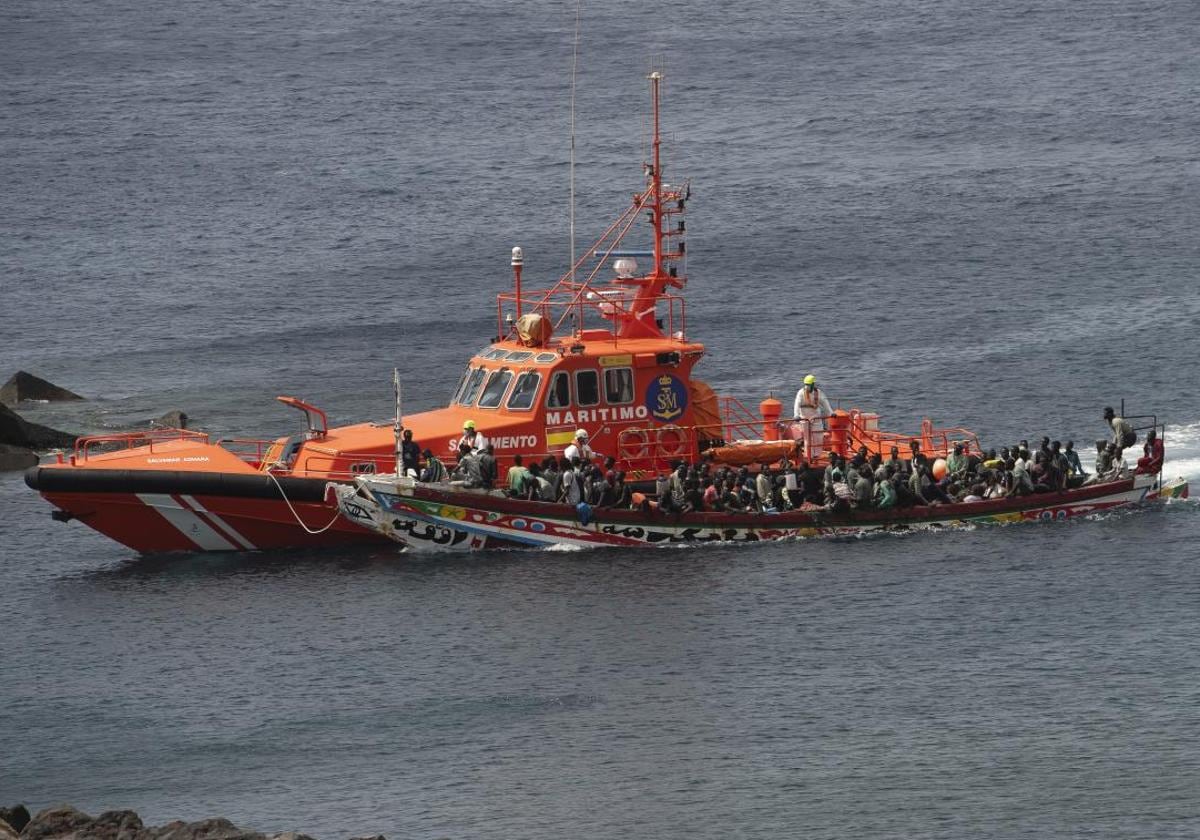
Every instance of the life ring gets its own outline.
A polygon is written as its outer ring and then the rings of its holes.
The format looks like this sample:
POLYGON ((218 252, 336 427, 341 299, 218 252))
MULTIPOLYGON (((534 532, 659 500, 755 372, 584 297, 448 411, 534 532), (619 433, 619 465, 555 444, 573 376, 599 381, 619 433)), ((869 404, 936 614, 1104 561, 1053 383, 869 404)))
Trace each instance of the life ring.
POLYGON ((645 458, 649 453, 649 438, 643 430, 637 429, 623 431, 620 436, 619 447, 620 454, 625 460, 630 461, 645 458))
POLYGON ((686 446, 686 437, 680 427, 673 425, 669 425, 660 429, 657 434, 657 448, 660 455, 667 457, 677 457, 684 453, 686 446))

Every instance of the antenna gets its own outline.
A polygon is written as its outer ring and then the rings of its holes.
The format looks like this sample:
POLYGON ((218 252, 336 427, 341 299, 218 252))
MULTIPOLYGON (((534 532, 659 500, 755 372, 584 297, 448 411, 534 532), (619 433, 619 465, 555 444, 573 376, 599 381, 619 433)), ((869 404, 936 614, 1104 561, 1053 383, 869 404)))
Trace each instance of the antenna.
POLYGON ((394 368, 393 379, 395 402, 394 437, 396 473, 398 479, 404 476, 403 449, 402 439, 403 423, 401 404, 401 386, 398 368, 394 368))
POLYGON ((576 140, 575 131, 576 81, 578 62, 582 0, 577 1, 571 83, 570 118, 569 201, 569 229, 570 247, 569 278, 572 283, 575 279, 576 251, 575 228, 575 158, 576 140))

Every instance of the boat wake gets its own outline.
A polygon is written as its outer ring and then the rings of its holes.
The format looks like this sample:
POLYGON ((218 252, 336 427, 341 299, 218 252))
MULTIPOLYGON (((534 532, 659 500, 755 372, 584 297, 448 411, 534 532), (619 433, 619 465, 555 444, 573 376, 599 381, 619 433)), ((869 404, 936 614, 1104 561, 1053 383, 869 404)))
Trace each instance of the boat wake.
MULTIPOLYGON (((1186 478, 1190 481, 1200 479, 1200 422, 1178 425, 1167 425, 1164 434, 1166 454, 1163 470, 1164 480, 1179 476, 1186 478)), ((1141 447, 1137 447, 1139 454, 1141 447)))

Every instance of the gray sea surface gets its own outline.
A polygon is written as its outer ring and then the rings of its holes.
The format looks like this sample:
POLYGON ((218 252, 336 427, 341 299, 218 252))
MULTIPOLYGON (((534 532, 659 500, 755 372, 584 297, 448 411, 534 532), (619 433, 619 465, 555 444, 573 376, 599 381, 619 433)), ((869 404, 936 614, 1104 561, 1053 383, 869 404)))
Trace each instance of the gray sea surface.
MULTIPOLYGON (((51 522, 47 504, 11 473, 0 474, 0 802, 136 808, 148 823, 222 815, 259 830, 298 829, 321 838, 804 837, 854 838, 1193 837, 1200 833, 1200 515, 1192 502, 1089 521, 852 539, 655 551, 501 553, 433 560, 379 550, 142 558, 81 526, 51 522)), ((842 403, 880 410, 889 428, 914 429, 923 417, 971 427, 995 447, 1046 434, 1090 448, 1108 403, 1166 420, 1167 473, 1200 479, 1196 277, 1200 259, 1200 5, 1182 0, 751 2, 583 4, 578 78, 577 217, 581 248, 637 191, 649 133, 646 71, 663 65, 667 178, 690 178, 687 330, 710 350, 697 374, 753 405, 772 388, 787 399, 809 371, 842 403)), ((508 289, 510 247, 524 247, 527 285, 554 281, 568 259, 568 131, 575 4, 540 2, 27 2, 0 5, 0 379, 22 368, 90 397, 86 404, 23 406, 29 419, 79 431, 128 428, 177 407, 216 435, 279 436, 295 424, 273 397, 296 393, 327 408, 335 424, 389 416, 391 368, 401 368, 409 411, 444 404, 467 358, 494 333, 494 293, 508 289)))

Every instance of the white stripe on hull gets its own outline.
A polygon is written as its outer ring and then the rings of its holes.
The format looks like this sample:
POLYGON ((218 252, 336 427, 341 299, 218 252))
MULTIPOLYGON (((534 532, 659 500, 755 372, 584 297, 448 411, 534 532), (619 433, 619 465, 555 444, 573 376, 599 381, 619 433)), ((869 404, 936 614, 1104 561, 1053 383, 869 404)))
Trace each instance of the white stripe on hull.
POLYGON ((136 494, 141 501, 155 510, 184 536, 202 550, 213 551, 237 551, 238 547, 212 528, 193 512, 168 494, 136 494))
POLYGON ((245 550, 256 550, 256 546, 240 534, 222 518, 215 513, 208 510, 192 496, 180 494, 180 498, 185 504, 203 515, 227 537, 231 539, 245 550))

